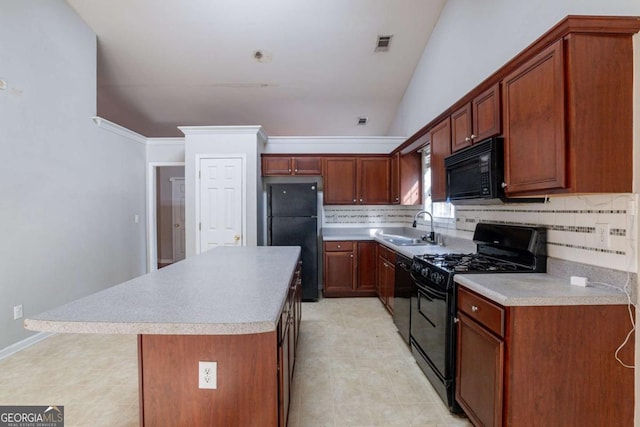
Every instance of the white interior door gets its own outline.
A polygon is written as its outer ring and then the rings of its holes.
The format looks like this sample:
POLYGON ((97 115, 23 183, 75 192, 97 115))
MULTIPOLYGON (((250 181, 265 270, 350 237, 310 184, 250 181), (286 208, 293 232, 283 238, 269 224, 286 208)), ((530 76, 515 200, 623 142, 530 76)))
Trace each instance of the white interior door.
POLYGON ((173 259, 175 263, 185 258, 185 248, 186 244, 185 227, 185 183, 184 178, 171 178, 172 186, 172 227, 173 259))
POLYGON ((215 246, 223 245, 230 246, 242 245, 244 240, 242 227, 243 219, 243 196, 242 191, 243 163, 241 158, 201 158, 200 163, 200 222, 199 229, 200 243, 199 251, 203 252, 215 246))

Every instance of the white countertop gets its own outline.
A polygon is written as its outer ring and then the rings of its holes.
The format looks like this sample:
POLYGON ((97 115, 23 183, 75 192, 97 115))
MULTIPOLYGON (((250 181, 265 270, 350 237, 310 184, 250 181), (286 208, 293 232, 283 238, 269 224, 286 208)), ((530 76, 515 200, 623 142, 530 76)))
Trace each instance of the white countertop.
POLYGON ((53 332, 121 334, 227 335, 269 332, 275 330, 300 253, 300 247, 216 247, 204 253, 104 290, 25 320, 24 327, 31 330, 53 332))
POLYGON ((573 305, 604 305, 627 304, 627 296, 621 291, 609 288, 592 286, 582 287, 571 285, 567 281, 542 273, 500 273, 498 274, 458 274, 454 275, 454 281, 503 306, 550 306, 573 305))

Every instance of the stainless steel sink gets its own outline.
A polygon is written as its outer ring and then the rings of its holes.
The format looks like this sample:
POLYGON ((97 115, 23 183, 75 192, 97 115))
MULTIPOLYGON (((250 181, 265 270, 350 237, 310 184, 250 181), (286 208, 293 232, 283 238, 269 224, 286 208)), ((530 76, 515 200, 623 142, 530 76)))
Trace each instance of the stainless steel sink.
POLYGON ((398 246, 411 246, 430 245, 434 245, 435 242, 426 241, 420 238, 417 238, 405 236, 381 233, 377 236, 388 242, 398 246))

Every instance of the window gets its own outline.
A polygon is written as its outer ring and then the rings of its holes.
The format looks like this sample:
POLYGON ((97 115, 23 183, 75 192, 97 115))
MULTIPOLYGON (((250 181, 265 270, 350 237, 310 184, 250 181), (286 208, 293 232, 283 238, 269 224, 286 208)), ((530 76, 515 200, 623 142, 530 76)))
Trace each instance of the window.
POLYGON ((431 193, 430 147, 431 146, 426 146, 422 153, 423 165, 423 193, 424 209, 432 213, 434 218, 450 219, 454 218, 454 214, 455 212, 454 207, 451 203, 445 202, 432 202, 430 195, 431 193))

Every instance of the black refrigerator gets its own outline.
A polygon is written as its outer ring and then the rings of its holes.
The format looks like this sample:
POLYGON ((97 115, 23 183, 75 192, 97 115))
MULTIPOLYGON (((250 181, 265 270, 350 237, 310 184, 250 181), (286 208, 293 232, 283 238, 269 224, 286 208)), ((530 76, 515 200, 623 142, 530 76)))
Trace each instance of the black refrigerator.
POLYGON ((307 301, 318 301, 318 273, 317 188, 315 183, 304 184, 300 183, 280 184, 269 184, 267 194, 267 246, 298 246, 302 248, 301 254, 302 264, 302 300, 307 301))

